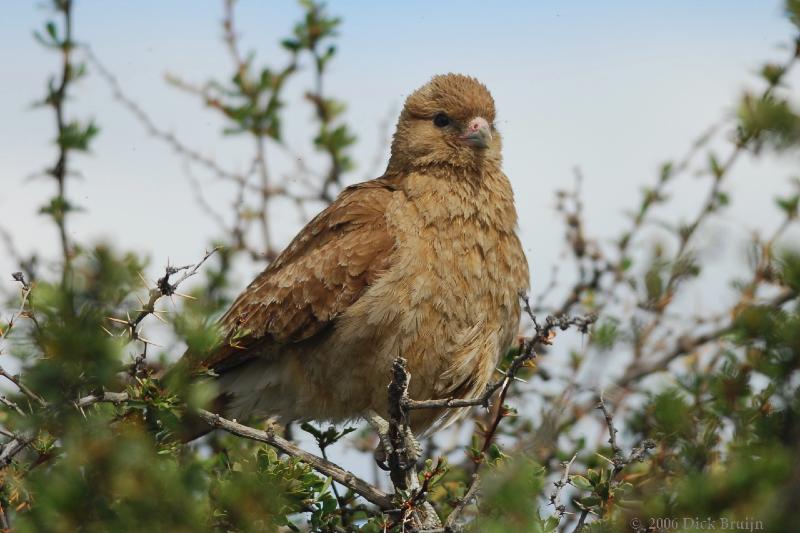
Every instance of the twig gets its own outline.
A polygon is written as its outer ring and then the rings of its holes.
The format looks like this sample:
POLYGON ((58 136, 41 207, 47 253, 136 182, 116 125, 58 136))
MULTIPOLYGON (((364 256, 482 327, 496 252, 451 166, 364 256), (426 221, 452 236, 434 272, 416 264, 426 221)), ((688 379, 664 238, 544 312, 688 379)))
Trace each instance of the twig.
POLYGON ((204 257, 195 264, 177 267, 166 265, 164 276, 158 279, 155 286, 149 290, 147 303, 143 301, 141 311, 133 318, 127 315, 125 319, 110 317, 106 318, 115 323, 124 325, 131 340, 137 340, 143 342, 146 350, 136 358, 133 368, 136 373, 140 372, 145 357, 147 345, 154 343, 142 336, 139 330, 139 326, 146 317, 150 315, 158 316, 155 306, 161 297, 176 294, 180 296, 187 296, 177 292, 178 287, 187 279, 195 275, 203 264, 216 252, 221 248, 216 247, 209 251, 206 251, 204 257), (170 281, 170 277, 179 273, 183 273, 174 281, 170 281))
POLYGON ((388 441, 390 448, 388 458, 391 479, 396 489, 410 492, 411 496, 404 501, 401 507, 402 513, 400 522, 404 525, 409 522, 418 529, 428 529, 441 527, 441 523, 432 505, 424 499, 430 480, 426 477, 426 484, 420 485, 418 477, 416 462, 418 458, 416 447, 418 444, 411 431, 408 421, 408 414, 405 405, 408 395, 410 376, 405 359, 399 357, 394 360, 392 368, 392 380, 388 388, 389 404, 389 423, 386 435, 380 435, 382 443, 388 441))
MULTIPOLYGON (((21 284, 21 289, 22 293, 20 301, 20 305, 16 313, 13 313, 5 329, 0 332, 0 341, 6 340, 19 317, 24 315, 26 305, 30 296, 32 289, 31 285, 27 282, 22 272, 16 272, 12 274, 12 278, 21 284)), ((2 354, 2 346, 0 346, 0 354, 2 354)))
POLYGON ((578 456, 576 452, 568 463, 564 463, 564 472, 560 480, 554 482, 555 490, 550 497, 550 504, 554 506, 557 515, 559 519, 566 513, 566 507, 562 504, 560 502, 561 493, 564 487, 569 484, 569 472, 572 465, 578 456))
POLYGON ((601 410, 604 416, 608 430, 609 436, 608 442, 614 455, 612 459, 612 462, 614 466, 613 477, 624 467, 624 460, 622 452, 617 443, 616 436, 618 431, 614 425, 613 420, 613 416, 607 408, 604 401, 602 392, 598 399, 597 409, 601 410))
POLYGON ((349 488, 383 510, 388 510, 394 508, 392 497, 385 493, 348 471, 329 461, 305 451, 270 431, 263 431, 237 423, 205 410, 200 409, 196 413, 212 427, 222 429, 235 435, 271 445, 285 453, 301 460, 319 472, 330 477, 335 481, 349 488))
POLYGON ((3 395, 0 395, 0 403, 9 408, 15 411, 22 416, 26 416, 26 413, 14 402, 10 400, 3 395))
POLYGON ((59 8, 64 18, 64 39, 60 46, 62 53, 62 65, 60 79, 55 90, 49 94, 46 103, 52 107, 55 113, 59 153, 56 162, 47 172, 57 181, 57 194, 52 214, 58 228, 64 264, 62 272, 62 284, 66 285, 71 268, 71 254, 66 223, 67 202, 66 197, 67 161, 69 148, 63 142, 64 133, 67 127, 64 114, 64 104, 68 85, 74 77, 73 66, 71 62, 71 55, 74 45, 72 38, 72 0, 62 0, 59 4, 59 8))
POLYGON ((551 344, 556 334, 556 328, 564 331, 574 326, 583 334, 588 333, 590 326, 596 321, 597 316, 592 314, 582 317, 574 317, 562 316, 558 317, 548 316, 544 325, 540 325, 530 306, 530 301, 527 295, 521 293, 520 297, 524 301, 523 310, 530 317, 535 329, 535 335, 523 342, 521 353, 512 362, 506 372, 501 384, 502 388, 499 396, 497 412, 488 431, 485 436, 482 452, 486 452, 489 448, 502 418, 508 415, 503 405, 511 383, 516 379, 516 375, 527 363, 537 357, 536 349, 540 346, 551 344))
MULTIPOLYGON (((263 431, 229 420, 207 410, 199 409, 195 413, 211 426, 241 437, 268 444, 291 456, 298 458, 319 472, 330 477, 335 481, 357 493, 383 510, 389 510, 394 508, 392 497, 335 464, 302 449, 271 431, 263 431)), ((97 403, 111 403, 116 405, 127 402, 130 398, 127 392, 102 392, 82 397, 75 401, 76 407, 84 408, 97 403)))
MULTIPOLYGON (((732 331, 734 323, 729 323, 706 333, 692 337, 679 339, 673 349, 669 351, 657 360, 648 364, 642 363, 629 367, 624 374, 616 383, 621 387, 626 387, 654 373, 666 370, 670 363, 681 356, 688 354, 710 342, 718 340, 732 331)), ((779 307, 798 297, 798 293, 791 289, 786 289, 763 305, 770 307, 779 307)))
POLYGON ((14 457, 26 448, 35 438, 25 435, 17 435, 0 449, 0 469, 4 468, 10 464, 14 457))
POLYGON ((244 177, 222 168, 216 161, 201 154, 180 141, 175 135, 159 128, 140 106, 123 92, 120 84, 116 77, 102 64, 89 46, 82 46, 88 60, 111 89, 113 97, 125 106, 143 126, 148 133, 155 138, 160 139, 173 148, 174 151, 205 167, 220 178, 238 183, 243 181, 244 177))
POLYGON ((47 402, 41 397, 34 392, 23 383, 22 382, 19 375, 13 375, 8 372, 0 365, 0 375, 13 383, 20 391, 23 394, 30 399, 38 403, 42 406, 46 406, 47 402))
POLYGON ((101 392, 103 393, 92 394, 79 398, 75 403, 75 407, 82 408, 98 403, 111 403, 116 405, 120 405, 130 399, 128 392, 101 392))
POLYGON ((587 509, 582 510, 582 511, 573 533, 578 533, 583 529, 585 522, 586 519, 589 513, 589 509, 587 509))
POLYGON ((461 515, 465 509, 476 497, 480 490, 480 477, 477 472, 472 475, 470 483, 464 495, 456 504, 453 510, 447 518, 444 525, 444 531, 449 532, 459 531, 461 529, 458 524, 461 515))

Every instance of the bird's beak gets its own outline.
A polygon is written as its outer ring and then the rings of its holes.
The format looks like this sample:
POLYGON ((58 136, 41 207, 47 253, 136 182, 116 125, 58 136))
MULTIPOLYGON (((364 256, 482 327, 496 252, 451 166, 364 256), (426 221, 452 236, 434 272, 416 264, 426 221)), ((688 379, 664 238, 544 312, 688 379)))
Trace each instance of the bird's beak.
POLYGON ((492 140, 491 127, 487 121, 481 117, 474 117, 468 124, 460 139, 467 144, 483 149, 487 148, 492 140))

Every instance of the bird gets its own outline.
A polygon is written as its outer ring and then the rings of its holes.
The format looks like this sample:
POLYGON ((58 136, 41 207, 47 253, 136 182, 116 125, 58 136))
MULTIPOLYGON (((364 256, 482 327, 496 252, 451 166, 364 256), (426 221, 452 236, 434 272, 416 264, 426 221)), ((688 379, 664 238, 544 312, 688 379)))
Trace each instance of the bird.
MULTIPOLYGON (((393 360, 404 357, 410 374, 409 397, 416 399, 468 398, 479 396, 490 382, 499 360, 517 338, 520 320, 519 292, 529 289, 528 264, 517 233, 517 215, 511 183, 502 170, 501 136, 496 127, 495 101, 487 88, 474 77, 453 73, 435 76, 407 97, 393 135, 387 169, 381 177, 349 186, 299 232, 286 248, 239 295, 218 321, 222 339, 214 349, 193 358, 191 366, 213 376, 217 396, 213 406, 224 416, 238 420, 263 419, 341 423, 367 418, 369 412, 387 418, 389 409, 387 389, 393 360)), ((464 410, 413 410, 409 424, 416 433, 442 428, 463 414, 464 410)))

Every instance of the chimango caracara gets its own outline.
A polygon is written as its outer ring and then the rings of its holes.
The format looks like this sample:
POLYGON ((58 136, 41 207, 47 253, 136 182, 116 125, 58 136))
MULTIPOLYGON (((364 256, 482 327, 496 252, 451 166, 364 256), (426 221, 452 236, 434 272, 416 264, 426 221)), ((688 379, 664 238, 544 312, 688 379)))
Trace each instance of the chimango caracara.
MULTIPOLYGON (((252 417, 336 422, 366 417, 371 411, 386 418, 391 364, 398 355, 406 358, 411 376, 409 392, 413 399, 478 396, 492 378, 498 359, 516 339, 520 315, 518 293, 529 284, 528 266, 516 232, 517 218, 511 186, 501 167, 501 138, 494 125, 495 103, 487 88, 472 77, 450 74, 437 76, 407 98, 394 134, 389 162, 384 176, 349 187, 297 235, 289 246, 246 288, 220 320, 227 341, 199 363, 217 374, 217 408, 223 416, 243 420, 252 417)), ((416 432, 449 421, 459 413, 422 410, 413 412, 412 427, 416 432)))

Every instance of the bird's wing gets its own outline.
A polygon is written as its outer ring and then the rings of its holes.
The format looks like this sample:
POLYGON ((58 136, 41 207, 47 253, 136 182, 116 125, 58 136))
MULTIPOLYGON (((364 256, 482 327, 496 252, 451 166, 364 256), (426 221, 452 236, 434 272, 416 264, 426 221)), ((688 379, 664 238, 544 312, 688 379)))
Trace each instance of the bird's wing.
POLYGON ((389 267, 394 240, 387 227, 386 207, 395 188, 388 179, 377 179, 348 188, 328 207, 307 224, 289 245, 238 297, 219 321, 226 341, 199 363, 201 367, 222 370, 235 366, 258 355, 258 347, 267 343, 295 343, 310 339, 327 328, 389 267))

